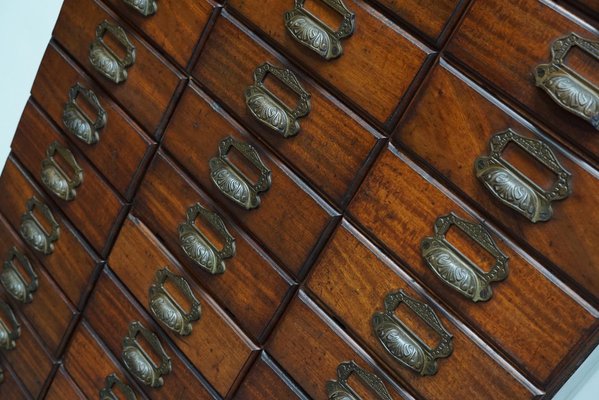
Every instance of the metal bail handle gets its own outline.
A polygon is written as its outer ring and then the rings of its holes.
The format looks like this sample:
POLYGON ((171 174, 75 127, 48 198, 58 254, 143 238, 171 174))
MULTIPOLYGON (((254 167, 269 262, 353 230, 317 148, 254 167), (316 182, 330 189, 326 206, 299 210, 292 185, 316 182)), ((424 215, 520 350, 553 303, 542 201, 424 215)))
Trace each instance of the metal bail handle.
POLYGON ((377 400, 393 400, 385 387, 383 382, 377 375, 368 372, 363 369, 353 361, 344 362, 339 365, 337 369, 337 380, 327 381, 326 388, 329 400, 362 400, 349 385, 349 377, 354 374, 370 389, 371 393, 375 395, 377 400))
POLYGON ((124 30, 119 26, 112 24, 105 20, 96 28, 96 39, 90 44, 89 59, 92 65, 97 71, 110 80, 117 84, 125 81, 128 76, 127 69, 135 63, 136 54, 135 47, 128 38, 124 30), (122 59, 104 42, 103 38, 109 32, 126 50, 126 54, 122 59))
POLYGON ((27 201, 25 213, 21 217, 21 223, 19 228, 19 232, 22 238, 35 250, 45 255, 51 254, 54 250, 54 243, 59 239, 60 233, 60 227, 50 210, 48 206, 40 201, 34 196, 27 201), (51 230, 47 232, 38 220, 33 213, 35 209, 39 210, 50 226, 51 230))
POLYGON ((80 140, 87 144, 92 145, 98 143, 100 136, 100 130, 106 125, 107 119, 107 114, 93 91, 84 87, 79 82, 69 89, 69 99, 64 108, 62 118, 64 124, 68 131, 80 140), (90 105, 96 110, 96 117, 94 121, 84 112, 77 102, 79 95, 90 105))
POLYGON ((12 247, 8 253, 7 258, 0 273, 0 282, 8 294, 16 300, 22 303, 30 303, 33 299, 33 294, 37 289, 39 284, 38 277, 33 268, 28 258, 15 247, 12 247), (18 260, 27 276, 27 279, 23 276, 14 264, 15 259, 18 260))
POLYGON ((0 310, 2 310, 2 314, 9 320, 6 321, 0 317, 0 349, 7 351, 16 348, 16 341, 20 336, 21 331, 20 326, 12 309, 8 304, 1 300, 0 301, 0 310))
POLYGON ((157 2, 154 0, 123 0, 123 2, 137 11, 142 15, 147 17, 155 14, 158 8, 157 2))
POLYGON ((55 140, 49 146, 46 152, 46 158, 42 160, 41 171, 41 180, 45 187, 55 195, 61 199, 67 201, 71 201, 75 199, 77 193, 76 188, 80 186, 83 181, 83 170, 78 164, 74 156, 70 150, 55 140), (57 156, 61 157, 65 163, 72 171, 66 172, 55 159, 57 156))
POLYGON ((100 390, 99 394, 100 400, 119 400, 119 397, 114 393, 113 388, 118 388, 121 393, 124 397, 124 400, 136 400, 137 398, 132 388, 128 385, 124 383, 114 373, 107 376, 105 380, 105 386, 100 390))

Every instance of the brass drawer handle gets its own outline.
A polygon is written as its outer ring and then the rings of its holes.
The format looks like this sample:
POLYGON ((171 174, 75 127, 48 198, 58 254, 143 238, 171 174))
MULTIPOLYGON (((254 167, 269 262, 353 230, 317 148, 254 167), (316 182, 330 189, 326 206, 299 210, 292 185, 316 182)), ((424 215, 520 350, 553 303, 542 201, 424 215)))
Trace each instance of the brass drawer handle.
POLYGON ((71 201, 75 199, 76 195, 76 188, 81 185, 83 178, 83 171, 76 161, 74 156, 70 150, 55 140, 48 148, 46 152, 46 158, 42 161, 41 180, 45 187, 61 199, 67 201, 71 201), (61 157, 64 162, 63 165, 67 165, 71 170, 69 175, 55 159, 57 155, 61 157))
POLYGON ((147 329, 138 321, 135 321, 130 324, 127 336, 123 339, 123 344, 122 359, 127 370, 137 379, 144 384, 151 387, 156 388, 162 387, 164 383, 163 376, 171 372, 171 361, 161 344, 158 337, 154 333, 147 329), (160 359, 160 364, 156 365, 152 359, 139 343, 136 339, 139 334, 143 336, 146 342, 151 346, 153 351, 160 359))
POLYGON ((504 280, 508 274, 508 258, 497 246, 488 231, 481 225, 466 221, 451 213, 437 219, 434 227, 435 235, 424 239, 421 244, 421 253, 430 269, 448 285, 474 302, 489 300, 492 295, 491 282, 504 280), (445 236, 453 224, 495 258, 495 263, 488 273, 484 271, 452 245, 445 236))
POLYGON ((338 30, 334 31, 323 22, 305 9, 304 8, 305 0, 295 0, 295 6, 293 10, 284 13, 285 25, 288 31, 295 40, 314 51, 326 60, 330 60, 339 57, 343 52, 341 44, 341 40, 352 35, 355 29, 355 14, 349 10, 341 0, 320 0, 325 4, 340 14, 344 18, 338 30))
POLYGON ((198 320, 201 316, 201 306, 199 301, 195 296, 188 282, 183 277, 173 274, 166 267, 157 271, 154 281, 149 290, 150 307, 151 313, 167 327, 182 336, 188 336, 192 330, 192 322, 198 320), (163 285, 169 279, 182 295, 191 303, 190 310, 186 312, 169 293, 163 285))
POLYGON ((19 337, 21 332, 20 325, 17 320, 12 309, 8 304, 1 300, 0 301, 0 310, 2 311, 2 315, 6 317, 9 321, 5 321, 0 315, 0 349, 8 351, 14 349, 16 346, 16 341, 19 337))
POLYGON ((135 47, 128 38, 124 30, 119 26, 112 24, 105 20, 96 28, 96 39, 90 44, 89 59, 96 70, 115 83, 119 84, 127 79, 127 69, 134 64, 136 56, 135 47), (122 60, 104 41, 103 38, 106 33, 110 33, 126 50, 126 54, 122 60))
POLYGON ((490 156, 480 156, 475 163, 475 170, 478 178, 490 192, 504 204, 519 212, 534 223, 541 221, 548 221, 553 213, 551 205, 552 201, 566 199, 571 193, 570 179, 572 175, 563 168, 549 146, 540 140, 522 137, 513 130, 509 129, 493 136, 490 140, 490 156), (508 162, 500 157, 502 152, 510 142, 514 143, 558 176, 550 190, 544 190, 537 185, 508 162))
POLYGON ((221 141, 219 145, 219 155, 211 159, 209 163, 212 181, 224 195, 242 207, 248 210, 258 207, 260 203, 259 193, 267 191, 271 186, 271 171, 264 164, 261 160, 257 150, 252 146, 246 143, 240 142, 229 136, 221 141), (226 157, 231 148, 235 148, 254 166, 259 170, 260 174, 257 182, 254 184, 226 157))
POLYGON ((0 273, 0 282, 8 294, 12 296, 16 300, 22 303, 30 303, 33 298, 33 293, 37 290, 39 283, 38 278, 28 258, 15 247, 12 247, 8 253, 7 258, 4 263, 2 271, 0 273), (27 279, 24 277, 14 263, 16 258, 27 275, 27 279))
POLYGON ((21 222, 19 230, 21 236, 31 247, 45 255, 51 254, 54 250, 54 243, 59 239, 60 233, 60 228, 48 206, 40 201, 35 197, 31 197, 26 204, 26 211, 21 217, 21 222), (44 217, 51 229, 48 233, 43 226, 35 216, 34 212, 37 208, 44 217))
POLYGON ((552 58, 550 64, 540 64, 535 70, 536 85, 545 90, 558 105, 570 112, 591 123, 594 128, 599 130, 599 88, 567 66, 564 62, 566 55, 573 46, 577 46, 599 61, 599 42, 585 39, 574 33, 556 40, 551 47, 552 58))
POLYGON ((105 380, 105 386, 100 390, 99 395, 100 400, 119 400, 120 398, 114 393, 113 388, 117 388, 124 397, 125 400, 136 400, 137 398, 132 388, 128 385, 124 383, 113 373, 107 376, 105 380))
POLYGON ((444 327, 432 308, 426 304, 416 300, 405 294, 403 290, 386 295, 385 302, 385 312, 378 312, 373 315, 372 322, 375 335, 389 354, 401 364, 423 376, 435 374, 438 370, 437 359, 448 357, 453 351, 452 336, 444 327), (441 341, 436 348, 432 349, 417 335, 408 328, 395 314, 395 310, 401 303, 405 303, 411 310, 441 337, 441 341))
POLYGON ((157 4, 155 0, 123 0, 124 3, 136 10, 144 16, 149 16, 155 14, 158 8, 157 4))
POLYGON ((185 253, 198 265, 212 274, 217 274, 224 273, 226 269, 224 259, 233 257, 235 253, 235 239, 228 231, 222 219, 219 215, 204 208, 198 203, 188 209, 186 216, 186 222, 182 223, 178 228, 180 244, 185 253), (214 230, 220 234, 224 242, 223 248, 219 250, 213 245, 205 234, 196 227, 195 222, 198 217, 211 226, 214 230))
POLYGON ((69 99, 64 108, 63 113, 63 122, 68 130, 76 137, 85 143, 92 145, 99 141, 99 132, 106 124, 107 115, 94 92, 90 89, 83 87, 79 82, 69 89, 69 99), (96 110, 96 119, 92 120, 79 106, 76 101, 79 94, 90 105, 96 110))
POLYGON ((349 386, 349 377, 354 373, 364 383, 379 400, 393 400, 385 387, 383 382, 377 375, 367 372, 359 366, 353 361, 349 361, 340 364, 337 369, 337 380, 327 382, 326 387, 329 400, 361 400, 360 396, 349 386))
POLYGON ((310 100, 310 94, 302 87, 294 73, 288 69, 275 67, 269 63, 264 63, 256 68, 254 75, 254 84, 248 87, 245 91, 246 104, 251 114, 260 122, 272 129, 286 138, 297 134, 300 128, 298 119, 308 115, 311 109, 310 100), (298 106, 292 110, 282 101, 267 89, 264 84, 264 80, 269 73, 278 79, 299 96, 298 106))

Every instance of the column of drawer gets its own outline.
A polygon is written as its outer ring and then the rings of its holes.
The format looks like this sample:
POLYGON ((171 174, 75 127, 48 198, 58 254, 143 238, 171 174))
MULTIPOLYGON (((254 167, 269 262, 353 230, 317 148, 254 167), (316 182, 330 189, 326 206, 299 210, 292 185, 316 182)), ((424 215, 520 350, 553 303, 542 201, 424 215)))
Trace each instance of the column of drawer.
POLYGON ((23 385, 8 364, 0 356, 0 377, 3 377, 0 381, 0 395, 3 398, 18 400, 28 400, 32 398, 30 396, 23 387, 23 385))
POLYGON ((86 400, 85 396, 70 376, 65 370, 63 366, 58 368, 58 369, 53 378, 45 398, 51 400, 73 399, 86 400))

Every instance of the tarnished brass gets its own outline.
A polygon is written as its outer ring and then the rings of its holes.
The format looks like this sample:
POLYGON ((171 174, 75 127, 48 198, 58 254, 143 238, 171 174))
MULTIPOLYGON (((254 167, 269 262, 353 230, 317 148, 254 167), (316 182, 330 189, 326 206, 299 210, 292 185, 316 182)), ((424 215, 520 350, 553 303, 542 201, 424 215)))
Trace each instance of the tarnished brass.
POLYGON ((414 299, 405 294, 402 289, 397 292, 393 292, 387 295, 384 302, 385 306, 385 312, 377 312, 373 315, 372 322, 374 334, 389 354, 401 364, 423 376, 436 374, 438 368, 436 359, 448 357, 452 352, 452 336, 444 327, 430 306, 414 299), (395 310, 402 302, 439 335, 441 340, 436 348, 432 349, 416 334, 409 329, 395 314, 395 310))
POLYGON ((3 383, 4 379, 4 372, 1 366, 0 367, 0 384, 3 383))
POLYGON ((112 24, 105 20, 96 28, 96 39, 90 44, 89 59, 96 70, 113 82, 117 84, 123 82, 128 78, 127 69, 135 63, 136 54, 135 47, 128 38, 124 30, 119 26, 112 24), (110 33, 125 48, 126 54, 122 60, 104 41, 103 38, 106 33, 110 33))
POLYGON ((182 223, 178 228, 180 244, 185 253, 197 264, 211 274, 220 274, 225 272, 226 268, 224 260, 233 257, 235 253, 235 239, 228 231, 221 217, 217 214, 206 209, 198 203, 188 209, 186 215, 186 222, 182 223), (199 217, 211 226, 214 230, 220 234, 224 242, 223 248, 219 250, 212 244, 208 238, 195 224, 195 220, 199 217))
POLYGON ((106 125, 107 115, 94 92, 90 89, 83 87, 79 82, 69 89, 69 99, 64 108, 62 118, 64 124, 70 133, 82 141, 90 145, 95 144, 99 141, 99 131, 106 125), (79 95, 90 105, 96 110, 96 117, 94 121, 81 109, 77 103, 77 99, 79 95))
POLYGON ((128 334, 123 341, 122 359, 125 366, 130 373, 137 379, 144 384, 153 388, 162 387, 164 383, 163 376, 171 372, 171 361, 160 342, 158 337, 154 333, 147 329, 139 321, 134 321, 129 326, 128 334), (156 365, 152 359, 139 343, 136 339, 139 334, 143 336, 146 342, 151 346, 153 351, 160 359, 160 364, 156 365))
POLYGON ((0 310, 3 312, 0 315, 0 349, 8 351, 14 349, 16 346, 16 340, 19 338, 21 331, 20 325, 17 320, 12 309, 8 304, 1 300, 0 301, 0 310), (3 315, 7 320, 2 319, 3 315))
POLYGON ((586 79, 564 63, 567 54, 572 47, 577 46, 593 57, 599 62, 599 42, 585 39, 575 33, 556 40, 551 47, 552 58, 550 64, 540 64, 535 70, 536 85, 545 90, 558 105, 570 112, 589 122, 595 129, 599 130, 599 88, 586 79))
POLYGON ((295 6, 293 10, 284 13, 285 27, 295 40, 314 51, 326 60, 330 60, 339 57, 343 52, 341 40, 352 35, 355 29, 355 14, 346 7, 342 0, 320 0, 326 5, 340 14, 343 18, 340 27, 336 31, 327 26, 324 22, 319 19, 304 8, 305 0, 295 0, 295 6))
POLYGON ((491 282, 504 280, 508 274, 508 258, 497 246, 488 231, 481 225, 465 221, 453 213, 437 218, 434 228, 436 235, 424 239, 421 244, 421 253, 426 263, 438 277, 451 287, 474 302, 489 300, 492 295, 491 282), (467 235, 495 258, 495 264, 487 273, 483 270, 444 238, 451 226, 455 226, 467 235))
POLYGON ((7 293, 16 300, 22 303, 30 303, 33 298, 33 293, 37 290, 39 283, 38 278, 28 258, 15 247, 12 247, 8 253, 7 258, 4 262, 2 270, 0 273, 0 282, 7 293), (24 277, 14 263, 14 259, 18 260, 24 271, 27 275, 27 278, 24 277))
POLYGON ((377 400, 393 400, 385 387, 383 382, 377 375, 367 372, 359 366, 353 361, 341 363, 337 369, 337 380, 327 382, 326 387, 329 400, 361 400, 360 396, 349 386, 349 377, 354 374, 368 387, 377 400))
POLYGON ((224 195, 242 207, 248 210, 258 207, 260 203, 259 193, 266 191, 271 187, 271 171, 262 162, 258 153, 254 147, 246 143, 240 142, 229 136, 221 141, 219 145, 219 155, 211 159, 209 163, 212 181, 224 195), (226 157, 231 148, 235 148, 253 165, 260 171, 258 181, 254 184, 226 157))
POLYGON ((76 195, 76 189, 83 181, 83 171, 79 165, 71 151, 56 141, 51 143, 46 152, 46 158, 42 160, 41 169, 41 180, 45 187, 59 198, 66 201, 71 201, 75 199, 76 195), (61 157, 64 162, 71 170, 67 173, 55 159, 57 155, 61 157))
POLYGON ((34 196, 27 201, 25 213, 21 217, 19 232, 22 238, 34 249, 45 255, 51 254, 54 250, 54 243, 59 239, 60 233, 60 228, 48 206, 40 201, 34 196), (51 229, 48 233, 43 226, 34 215, 36 208, 43 215, 51 229))
POLYGON ((548 221, 553 213, 551 202, 567 198, 572 193, 570 184, 571 174, 563 168, 549 146, 540 140, 523 137, 509 129, 493 136, 490 141, 490 156, 480 156, 475 163, 475 171, 478 178, 490 192, 504 204, 517 211, 534 223, 541 221, 548 221), (549 191, 541 188, 508 162, 501 157, 503 151, 510 142, 514 143, 552 171, 558 177, 549 191))
POLYGON ((188 336, 192 330, 192 322, 198 320, 201 315, 201 306, 199 301, 195 296, 188 282, 183 277, 173 274, 166 267, 157 271, 154 281, 149 290, 149 307, 153 315, 168 328, 182 336, 188 336), (169 279, 191 304, 189 311, 185 311, 169 293, 163 285, 169 279))
POLYGON ((105 386, 100 390, 99 395, 100 400, 119 400, 120 398, 114 393, 113 388, 118 388, 120 392, 125 398, 121 400, 136 400, 137 398, 132 388, 128 385, 124 383, 113 373, 107 376, 105 380, 105 386))
POLYGON ((259 121, 276 132, 287 138, 296 135, 299 131, 300 127, 298 119, 309 114, 311 108, 310 101, 310 94, 302 87, 294 73, 288 69, 275 67, 269 63, 264 63, 256 68, 254 72, 254 84, 248 87, 245 91, 246 104, 251 114, 259 121), (269 73, 278 79, 299 96, 298 106, 292 110, 282 101, 267 89, 264 84, 264 80, 269 73))
POLYGON ((158 6, 155 0, 123 0, 123 2, 137 11, 144 16, 149 16, 154 14, 157 10, 158 6))

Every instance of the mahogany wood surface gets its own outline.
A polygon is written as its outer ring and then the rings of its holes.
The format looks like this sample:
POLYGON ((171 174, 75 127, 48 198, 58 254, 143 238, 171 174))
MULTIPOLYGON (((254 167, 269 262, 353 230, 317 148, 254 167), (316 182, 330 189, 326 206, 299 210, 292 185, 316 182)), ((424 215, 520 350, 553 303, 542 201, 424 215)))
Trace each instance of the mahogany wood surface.
POLYGON ((85 396, 65 370, 64 367, 60 367, 55 374, 52 383, 47 392, 45 398, 49 400, 56 400, 73 399, 86 400, 85 396))
POLYGON ((27 400, 32 399, 23 387, 17 376, 7 363, 0 357, 0 368, 3 372, 4 380, 0 386, 0 395, 3 398, 18 400, 27 400))

